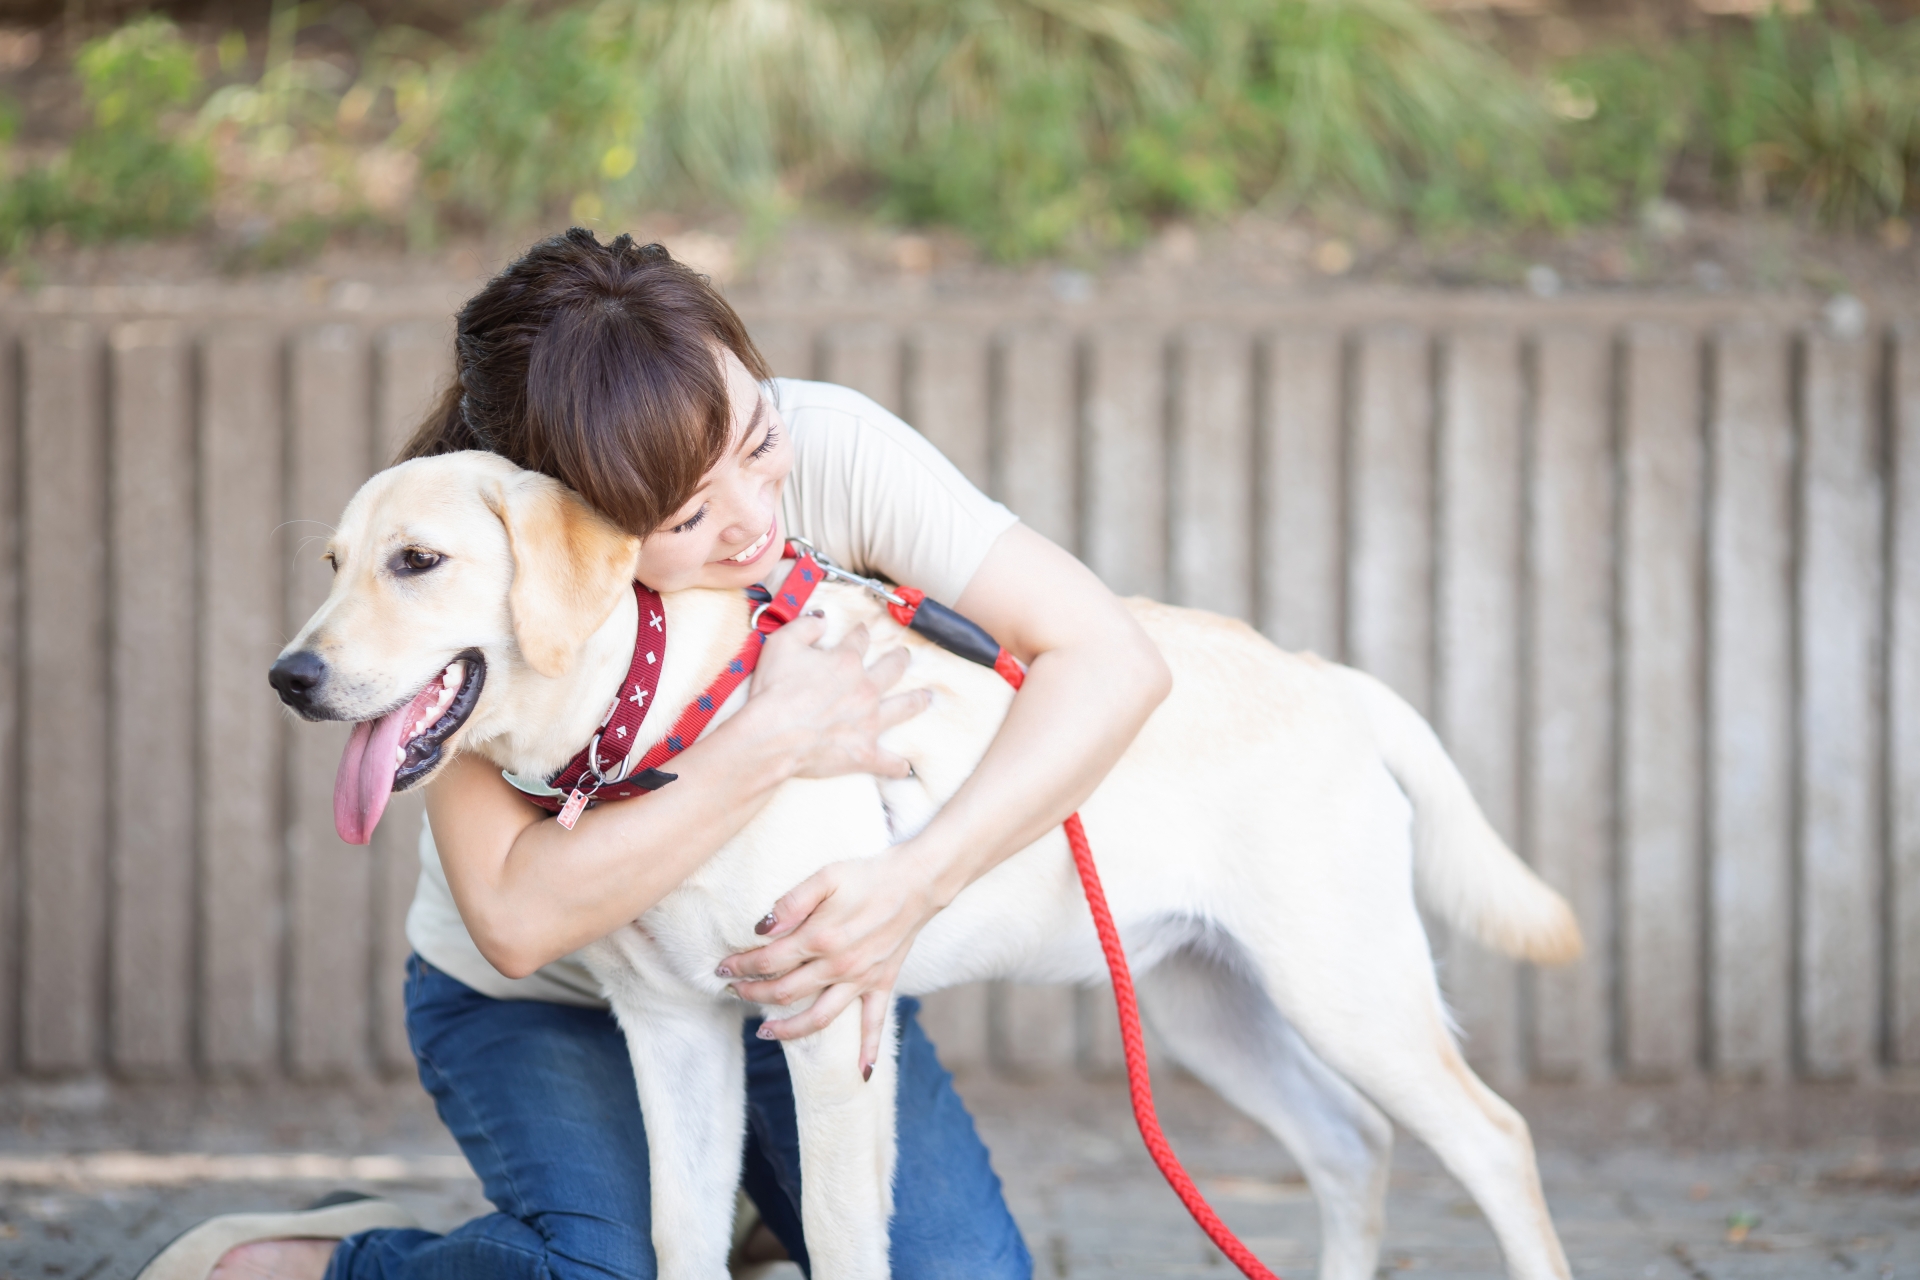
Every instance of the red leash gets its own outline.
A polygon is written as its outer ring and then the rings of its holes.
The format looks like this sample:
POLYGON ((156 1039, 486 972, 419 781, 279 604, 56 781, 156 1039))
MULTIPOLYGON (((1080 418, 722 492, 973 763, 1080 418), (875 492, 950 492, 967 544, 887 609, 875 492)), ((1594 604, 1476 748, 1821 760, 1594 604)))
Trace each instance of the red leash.
MULTIPOLYGON (((1130 969, 1093 858, 1081 818, 1077 812, 1066 817, 1063 826, 1108 967, 1115 996, 1133 1113, 1144 1143, 1162 1174, 1200 1228, 1249 1280, 1280 1280, 1225 1225, 1187 1174, 1162 1131, 1153 1102, 1142 1028, 1130 969)), ((984 636, 978 627, 910 587, 894 587, 900 603, 889 602, 888 611, 903 626, 927 632, 930 628, 915 625, 923 611, 937 610, 984 636)), ((1016 689, 1022 687, 1025 673, 1017 659, 996 644, 996 654, 988 664, 1016 689)), ((961 655, 981 661, 969 652, 961 655)))
MULTIPOLYGON (((559 798, 529 796, 536 804, 575 818, 602 787, 621 788, 612 795, 623 798, 638 789, 652 790, 675 777, 656 768, 697 739, 729 695, 751 675, 768 634, 798 616, 815 586, 830 577, 856 584, 885 600, 893 620, 958 655, 995 670, 1016 690, 1022 686, 1026 670, 981 627, 909 586, 893 586, 846 572, 796 537, 784 550, 796 563, 781 588, 760 603, 753 616, 753 630, 740 652, 714 682, 686 708, 671 730, 644 755, 630 776, 619 780, 604 778, 595 753, 600 734, 559 775, 573 791, 564 808, 559 798)), ((1124 950, 1101 883, 1079 814, 1067 816, 1063 826, 1111 976, 1115 996, 1133 1111, 1141 1136, 1153 1160, 1196 1223, 1249 1280, 1280 1280, 1231 1231, 1210 1207, 1177 1158, 1160 1127, 1153 1101, 1137 998, 1124 950)), ((648 598, 642 594, 642 626, 631 676, 641 678, 643 645, 651 652, 653 640, 647 633, 648 598)), ((606 724, 613 727, 632 714, 617 697, 606 724)), ((628 695, 635 711, 645 700, 628 695)))

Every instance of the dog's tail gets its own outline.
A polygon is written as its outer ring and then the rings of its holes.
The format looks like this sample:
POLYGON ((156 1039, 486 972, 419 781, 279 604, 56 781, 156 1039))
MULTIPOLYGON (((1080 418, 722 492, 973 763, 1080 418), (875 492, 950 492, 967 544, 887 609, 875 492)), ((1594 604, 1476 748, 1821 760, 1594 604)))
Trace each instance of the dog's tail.
POLYGON ((1496 951, 1542 964, 1561 964, 1579 957, 1583 946, 1579 927, 1568 903, 1513 853, 1490 825, 1430 725, 1417 711, 1380 681, 1348 667, 1333 668, 1351 703, 1371 729, 1387 768, 1412 802, 1415 813, 1415 879, 1420 898, 1446 920, 1496 951))

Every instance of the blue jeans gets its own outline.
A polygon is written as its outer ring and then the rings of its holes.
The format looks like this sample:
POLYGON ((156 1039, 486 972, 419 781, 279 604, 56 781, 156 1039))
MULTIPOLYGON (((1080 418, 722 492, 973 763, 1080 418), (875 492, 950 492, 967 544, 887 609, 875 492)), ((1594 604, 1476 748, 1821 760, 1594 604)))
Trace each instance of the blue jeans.
MULTIPOLYGON (((652 1280, 657 1271, 651 1242, 648 1149, 625 1042, 609 1012, 543 1002, 492 1000, 412 956, 406 986, 407 1026, 422 1080, 497 1210, 442 1236, 419 1230, 374 1230, 341 1242, 326 1280, 652 1280)), ((890 1249, 893 1274, 902 1279, 1031 1280, 1032 1263, 969 1116, 915 1018, 917 1001, 899 1002, 898 1143, 890 1249)), ((742 1184, 769 1227, 804 1269, 808 1264, 800 1217, 801 1169, 791 1082, 779 1044, 755 1038, 750 1020, 745 1024, 748 1124, 742 1184)))

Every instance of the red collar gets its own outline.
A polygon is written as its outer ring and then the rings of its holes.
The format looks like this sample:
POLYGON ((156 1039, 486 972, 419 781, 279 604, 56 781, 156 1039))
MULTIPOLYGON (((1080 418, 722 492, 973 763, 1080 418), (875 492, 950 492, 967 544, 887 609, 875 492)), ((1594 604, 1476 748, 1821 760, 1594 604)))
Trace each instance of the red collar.
POLYGON ((751 587, 748 594, 759 602, 752 615, 752 630, 741 649, 711 684, 681 714, 668 733, 650 748, 626 778, 609 778, 606 770, 619 771, 627 757, 657 685, 665 649, 665 611, 658 595, 638 582, 634 584, 639 610, 634 653, 626 679, 593 738, 549 782, 561 794, 525 796, 534 804, 555 814, 563 826, 571 830, 583 810, 601 799, 622 799, 663 786, 677 777, 657 767, 698 739, 728 698, 753 672, 768 635, 797 617, 825 573, 807 548, 789 542, 784 550, 795 564, 777 592, 751 587), (603 743, 608 745, 613 758, 602 760, 598 754, 603 743))

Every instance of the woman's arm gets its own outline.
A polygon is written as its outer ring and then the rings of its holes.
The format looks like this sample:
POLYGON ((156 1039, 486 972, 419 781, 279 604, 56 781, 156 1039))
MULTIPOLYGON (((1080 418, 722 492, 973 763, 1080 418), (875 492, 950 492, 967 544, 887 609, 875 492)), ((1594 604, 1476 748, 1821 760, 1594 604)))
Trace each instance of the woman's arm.
POLYGON ((788 1040, 827 1026, 856 996, 866 1001, 862 1067, 872 1063, 891 990, 913 939, 929 919, 981 875, 1061 822, 1093 791, 1171 688, 1171 674, 1155 646, 1117 597, 1075 558, 1021 524, 998 538, 955 606, 1030 665, 1025 683, 978 769, 921 834, 884 857, 833 863, 775 904, 774 943, 726 960, 721 976, 756 975, 733 984, 743 998, 779 1006, 820 994, 802 1014, 764 1024, 761 1035, 788 1040))
POLYGON ((812 647, 825 630, 818 618, 804 617, 777 632, 766 645, 745 707, 674 759, 678 782, 648 796, 597 805, 569 832, 519 795, 489 762, 475 755, 458 756, 428 787, 426 808, 454 902, 482 955, 505 976, 520 978, 629 922, 662 898, 751 819, 772 789, 789 777, 861 772, 903 777, 907 764, 876 747, 878 734, 925 708, 922 692, 882 697, 906 668, 906 653, 897 649, 865 669, 866 633, 859 629, 830 650, 812 647))

